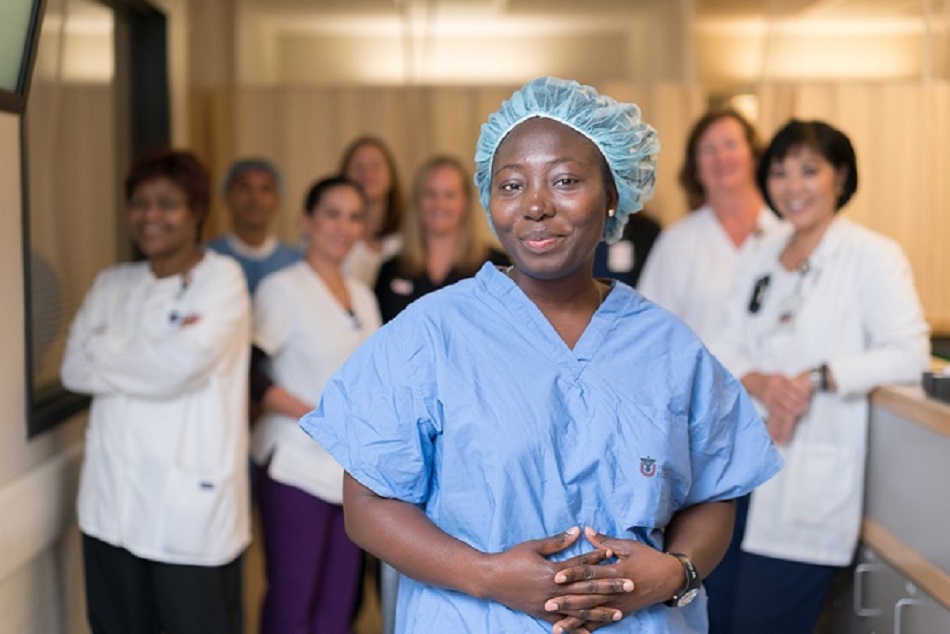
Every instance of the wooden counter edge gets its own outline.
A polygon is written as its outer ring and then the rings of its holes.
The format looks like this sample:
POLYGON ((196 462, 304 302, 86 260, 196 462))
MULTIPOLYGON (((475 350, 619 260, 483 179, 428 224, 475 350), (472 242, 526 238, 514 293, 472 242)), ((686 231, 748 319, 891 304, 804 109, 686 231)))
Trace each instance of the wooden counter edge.
POLYGON ((921 425, 937 433, 950 437, 950 404, 946 404, 928 397, 919 386, 915 387, 895 386, 884 386, 873 391, 870 396, 872 406, 878 406, 888 410, 908 420, 921 425))
POLYGON ((906 544, 883 526, 870 518, 864 517, 862 528, 862 541, 869 546, 881 557, 945 607, 950 610, 950 576, 906 544))

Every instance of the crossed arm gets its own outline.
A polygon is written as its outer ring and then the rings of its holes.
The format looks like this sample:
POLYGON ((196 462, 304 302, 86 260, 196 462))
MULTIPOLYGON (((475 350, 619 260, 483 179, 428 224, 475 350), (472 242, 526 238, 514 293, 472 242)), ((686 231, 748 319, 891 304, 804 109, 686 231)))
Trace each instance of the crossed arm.
MULTIPOLYGON (((636 610, 670 598, 684 583, 683 567, 677 559, 638 542, 602 536, 588 527, 584 532, 593 550, 565 561, 553 562, 548 557, 569 547, 581 537, 579 526, 554 536, 524 542, 500 553, 483 553, 443 532, 417 507, 406 502, 382 498, 347 474, 344 481, 344 500, 347 531, 353 541, 408 576, 427 584, 459 591, 474 597, 490 599, 553 624, 553 632, 590 632, 636 610), (602 563, 615 557, 613 563, 602 563)), ((688 554, 704 577, 722 558, 731 536, 734 508, 731 502, 696 505, 675 515, 667 531, 667 549, 688 554)))

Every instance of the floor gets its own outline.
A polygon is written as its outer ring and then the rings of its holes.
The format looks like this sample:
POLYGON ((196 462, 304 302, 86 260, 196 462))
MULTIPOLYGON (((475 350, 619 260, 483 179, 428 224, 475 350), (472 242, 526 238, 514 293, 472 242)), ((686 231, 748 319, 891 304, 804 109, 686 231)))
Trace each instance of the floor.
MULTIPOLYGON (((252 527, 253 533, 252 542, 245 556, 244 568, 245 634, 257 634, 261 604, 266 586, 263 551, 261 545, 259 524, 256 512, 254 513, 252 527)), ((364 597, 363 606, 351 634, 381 634, 382 630, 376 586, 375 574, 368 574, 364 580, 364 597)))

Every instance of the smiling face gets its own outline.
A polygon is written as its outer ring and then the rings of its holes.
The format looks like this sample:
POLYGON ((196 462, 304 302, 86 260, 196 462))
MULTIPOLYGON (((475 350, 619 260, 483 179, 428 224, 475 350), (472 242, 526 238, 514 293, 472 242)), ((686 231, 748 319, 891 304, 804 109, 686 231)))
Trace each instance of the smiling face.
POLYGON ((170 179, 162 177, 143 181, 135 187, 129 199, 128 206, 129 222, 131 238, 146 258, 153 264, 180 260, 195 249, 197 243, 198 217, 189 207, 185 190, 170 179))
POLYGON ((302 231, 308 243, 308 257, 313 257, 339 266, 355 243, 364 236, 366 213, 363 199, 358 191, 351 185, 339 185, 327 189, 309 214, 304 214, 302 222, 302 231))
POLYGON ((499 145, 493 160, 490 206, 492 222, 501 243, 520 272, 537 279, 552 280, 578 274, 590 277, 595 249, 603 233, 608 208, 616 205, 616 193, 607 187, 606 164, 597 147, 583 135, 558 122, 545 118, 532 118, 516 126, 499 145))
POLYGON ((449 235, 461 231, 470 206, 463 180, 463 175, 456 169, 446 164, 429 170, 423 180, 418 200, 419 218, 424 234, 433 237, 449 235))
POLYGON ((231 214, 232 222, 239 234, 242 230, 266 230, 279 207, 279 189, 276 177, 267 170, 250 168, 243 171, 235 176, 226 191, 226 202, 231 214))
POLYGON ((845 177, 827 159, 807 146, 794 148, 781 159, 773 161, 769 167, 767 178, 768 194, 778 213, 795 227, 797 232, 806 232, 822 228, 831 222, 836 211, 836 203, 845 177))
POLYGON ((725 116, 712 123, 702 135, 696 147, 696 162, 698 170, 698 178, 708 196, 743 187, 754 186, 754 153, 741 123, 732 117, 725 116))
POLYGON ((354 150, 344 171, 347 178, 359 184, 368 200, 376 202, 384 202, 392 186, 392 176, 386 157, 383 152, 377 145, 370 143, 364 143, 354 150))

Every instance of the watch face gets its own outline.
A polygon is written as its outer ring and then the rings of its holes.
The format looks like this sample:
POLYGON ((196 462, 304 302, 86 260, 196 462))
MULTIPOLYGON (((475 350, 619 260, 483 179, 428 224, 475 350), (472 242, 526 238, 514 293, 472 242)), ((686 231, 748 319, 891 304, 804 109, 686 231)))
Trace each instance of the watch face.
POLYGON ((691 603, 698 594, 699 590, 697 589, 691 589, 683 594, 676 602, 677 607, 683 607, 691 603))

